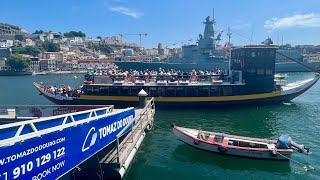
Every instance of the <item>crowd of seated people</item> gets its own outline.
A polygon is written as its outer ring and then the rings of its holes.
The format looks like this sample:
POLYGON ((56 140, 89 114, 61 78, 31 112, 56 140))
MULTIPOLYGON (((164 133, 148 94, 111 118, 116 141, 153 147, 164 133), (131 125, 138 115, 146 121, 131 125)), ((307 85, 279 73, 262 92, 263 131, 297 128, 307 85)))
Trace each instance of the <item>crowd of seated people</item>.
POLYGON ((42 87, 45 92, 55 95, 60 95, 66 97, 79 97, 81 93, 81 89, 73 89, 69 86, 61 85, 60 87, 54 86, 44 86, 42 87))
POLYGON ((217 67, 215 70, 204 71, 200 70, 185 71, 172 69, 167 71, 161 68, 158 69, 160 70, 147 70, 149 69, 142 71, 132 70, 126 71, 119 69, 112 69, 108 71, 104 72, 102 72, 102 74, 107 75, 114 81, 121 81, 125 80, 129 81, 142 80, 149 81, 153 79, 156 80, 167 80, 173 82, 171 81, 182 80, 199 80, 197 79, 203 80, 210 79, 208 78, 214 76, 218 79, 222 79, 224 75, 224 72, 217 67))

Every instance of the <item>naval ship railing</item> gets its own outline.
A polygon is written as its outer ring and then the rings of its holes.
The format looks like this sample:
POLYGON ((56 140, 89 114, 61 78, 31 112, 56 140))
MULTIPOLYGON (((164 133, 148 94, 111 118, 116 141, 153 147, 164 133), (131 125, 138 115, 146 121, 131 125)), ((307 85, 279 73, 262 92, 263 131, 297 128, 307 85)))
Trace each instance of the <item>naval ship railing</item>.
POLYGON ((94 109, 72 113, 42 118, 25 121, 0 125, 0 147, 9 146, 15 144, 16 142, 20 142, 31 138, 38 137, 42 135, 61 130, 74 126, 92 121, 104 117, 113 112, 114 107, 115 106, 111 105, 106 107, 94 109))
MULTIPOLYGON (((128 124, 130 124, 131 125, 127 126, 119 132, 116 136, 117 148, 116 146, 117 152, 117 162, 120 166, 121 167, 122 166, 122 162, 120 162, 120 156, 119 152, 121 148, 120 142, 120 138, 125 135, 124 131, 125 133, 130 127, 130 130, 128 136, 125 138, 131 138, 132 142, 133 142, 134 133, 133 132, 133 127, 135 123, 139 123, 140 129, 142 131, 139 131, 140 135, 143 133, 144 133, 143 124, 146 121, 149 126, 149 128, 151 128, 153 124, 153 117, 155 113, 155 107, 154 98, 151 98, 147 103, 145 107, 137 114, 136 115, 128 124)), ((130 152, 135 146, 131 146, 131 149, 128 151, 130 152)))

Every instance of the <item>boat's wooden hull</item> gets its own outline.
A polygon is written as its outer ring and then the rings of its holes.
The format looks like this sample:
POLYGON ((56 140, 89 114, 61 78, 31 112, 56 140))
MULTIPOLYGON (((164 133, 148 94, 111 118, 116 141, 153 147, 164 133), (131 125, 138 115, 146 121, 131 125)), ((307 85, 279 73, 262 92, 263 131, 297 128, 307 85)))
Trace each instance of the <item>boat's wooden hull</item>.
POLYGON ((195 148, 210 152, 226 155, 240 157, 256 159, 265 160, 286 161, 288 161, 291 156, 292 152, 291 150, 289 151, 283 151, 279 152, 283 155, 276 154, 275 156, 270 150, 255 150, 254 148, 250 149, 249 148, 245 149, 230 148, 230 147, 217 144, 209 143, 195 137, 190 136, 178 128, 180 127, 173 126, 173 131, 176 137, 181 141, 195 148))

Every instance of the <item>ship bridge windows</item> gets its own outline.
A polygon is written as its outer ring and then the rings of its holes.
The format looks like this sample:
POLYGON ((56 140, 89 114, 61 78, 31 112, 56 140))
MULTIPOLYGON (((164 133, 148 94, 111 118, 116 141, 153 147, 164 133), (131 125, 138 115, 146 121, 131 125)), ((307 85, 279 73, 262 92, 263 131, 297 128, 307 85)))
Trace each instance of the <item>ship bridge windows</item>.
POLYGON ((246 51, 246 56, 247 58, 251 57, 251 51, 247 50, 249 51, 246 51))
POLYGON ((272 68, 266 68, 266 75, 273 75, 274 73, 272 68))
POLYGON ((250 68, 249 68, 246 70, 249 74, 256 75, 256 68, 252 67, 250 68))
POLYGON ((240 54, 242 58, 245 54, 245 50, 241 50, 240 54))
POLYGON ((251 55, 251 57, 254 57, 252 58, 256 57, 256 52, 252 52, 251 55))
POLYGON ((260 51, 258 51, 257 54, 258 57, 261 57, 262 56, 262 52, 260 51))
POLYGON ((257 75, 264 75, 265 73, 264 72, 264 68, 260 67, 258 67, 257 70, 257 75))

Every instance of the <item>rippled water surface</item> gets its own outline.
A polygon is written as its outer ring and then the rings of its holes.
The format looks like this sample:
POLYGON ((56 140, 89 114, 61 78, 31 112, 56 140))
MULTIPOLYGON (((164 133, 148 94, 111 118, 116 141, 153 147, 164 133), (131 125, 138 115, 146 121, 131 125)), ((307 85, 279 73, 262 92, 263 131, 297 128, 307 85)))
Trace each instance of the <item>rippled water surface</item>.
MULTIPOLYGON (((188 110, 176 109, 157 110, 155 117, 155 127, 146 137, 131 165, 125 179, 150 179, 154 180, 159 179, 222 179, 320 179, 320 142, 319 138, 320 122, 319 112, 320 110, 320 83, 318 82, 315 86, 299 97, 288 103, 274 105, 243 107, 236 107, 220 109, 214 108, 188 110), (301 165, 293 162, 281 162, 265 161, 223 156, 198 150, 184 144, 176 139, 169 125, 173 123, 179 126, 194 128, 199 128, 205 130, 222 132, 245 136, 268 138, 276 138, 282 134, 289 134, 293 140, 310 148, 313 153, 308 156, 297 153, 293 154, 292 159, 316 168, 306 172, 301 165)), ((36 90, 31 83, 34 81, 58 85, 63 84, 70 84, 74 86, 78 85, 82 79, 82 75, 47 75, 45 76, 5 77, 0 77, 0 81, 2 85, 0 92, 0 105, 29 104, 49 104, 36 90)), ((288 81, 301 80, 312 77, 313 73, 291 73, 288 81)))

